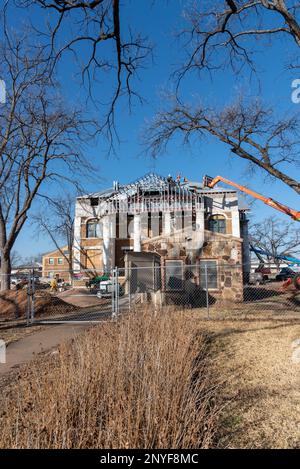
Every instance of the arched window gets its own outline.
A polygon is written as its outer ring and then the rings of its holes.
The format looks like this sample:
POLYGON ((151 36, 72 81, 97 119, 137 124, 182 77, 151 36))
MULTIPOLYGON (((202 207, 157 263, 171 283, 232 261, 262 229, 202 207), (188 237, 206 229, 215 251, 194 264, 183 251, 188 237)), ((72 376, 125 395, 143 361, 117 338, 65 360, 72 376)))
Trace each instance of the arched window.
POLYGON ((90 220, 86 223, 86 237, 89 238, 102 237, 101 229, 99 221, 100 220, 94 219, 90 220))
POLYGON ((222 233, 226 234, 226 220, 224 216, 222 215, 216 214, 218 215, 213 215, 209 218, 208 223, 208 229, 213 232, 222 233))

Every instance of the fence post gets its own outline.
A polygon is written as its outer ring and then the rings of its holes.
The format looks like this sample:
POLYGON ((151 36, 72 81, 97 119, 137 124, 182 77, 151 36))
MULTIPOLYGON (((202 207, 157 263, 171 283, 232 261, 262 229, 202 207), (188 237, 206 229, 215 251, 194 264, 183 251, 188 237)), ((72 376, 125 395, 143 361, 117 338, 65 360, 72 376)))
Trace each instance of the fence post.
POLYGON ((128 302, 129 312, 131 312, 131 265, 130 267, 127 263, 126 268, 126 281, 125 285, 127 289, 128 287, 129 292, 128 297, 128 302))
POLYGON ((31 313, 31 276, 30 269, 28 275, 27 292, 27 305, 26 318, 26 322, 27 326, 29 325, 31 313))
POLYGON ((207 266, 206 262, 205 264, 205 279, 206 297, 206 301, 207 315, 207 319, 210 319, 210 314, 209 301, 208 284, 207 266))
POLYGON ((111 304, 112 310, 112 319, 115 319, 116 315, 116 291, 115 293, 116 287, 116 283, 115 279, 116 273, 114 268, 112 271, 112 293, 112 306, 111 304))
POLYGON ((33 267, 32 272, 31 287, 32 285, 31 294, 31 311, 30 322, 32 323, 34 322, 35 308, 35 283, 34 268, 33 267))
POLYGON ((115 268, 116 280, 116 290, 115 288, 116 296, 116 315, 118 318, 119 312, 119 276, 118 267, 115 268))

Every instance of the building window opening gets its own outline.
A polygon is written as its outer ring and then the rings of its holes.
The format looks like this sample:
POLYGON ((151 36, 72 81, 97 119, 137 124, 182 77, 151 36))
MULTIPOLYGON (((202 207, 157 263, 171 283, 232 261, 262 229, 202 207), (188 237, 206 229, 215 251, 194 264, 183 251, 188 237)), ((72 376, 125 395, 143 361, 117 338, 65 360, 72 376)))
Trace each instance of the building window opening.
POLYGON ((226 220, 224 216, 222 215, 213 215, 209 218, 208 223, 208 227, 209 231, 226 234, 226 220))
POLYGON ((200 286, 205 289, 207 284, 207 289, 218 289, 218 276, 217 261, 215 260, 201 260, 200 263, 200 286))
POLYGON ((169 291, 180 291, 183 289, 184 279, 183 275, 184 273, 184 266, 183 261, 179 260, 166 260, 165 265, 165 274, 166 290, 169 291))
POLYGON ((159 212, 159 219, 158 234, 159 236, 162 235, 163 231, 163 216, 162 212, 159 212))
POLYGON ((151 212, 148 212, 147 221, 147 237, 150 238, 152 237, 152 225, 151 212))
POLYGON ((99 199, 97 198, 91 198, 90 200, 91 206, 98 206, 99 202, 99 199))
POLYGON ((88 221, 86 227, 86 237, 89 238, 98 238, 102 237, 102 235, 99 221, 95 219, 88 221))

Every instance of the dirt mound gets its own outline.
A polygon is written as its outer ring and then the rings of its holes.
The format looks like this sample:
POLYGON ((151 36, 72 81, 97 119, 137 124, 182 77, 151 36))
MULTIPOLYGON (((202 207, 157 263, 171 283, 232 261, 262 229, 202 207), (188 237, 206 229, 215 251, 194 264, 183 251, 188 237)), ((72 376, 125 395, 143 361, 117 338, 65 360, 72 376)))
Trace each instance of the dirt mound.
MULTIPOLYGON (((26 317, 27 307, 27 292, 24 290, 8 290, 0 293, 0 320, 24 319, 26 317)), ((35 315, 39 316, 57 311, 58 307, 60 312, 67 313, 72 311, 76 311, 76 307, 68 303, 57 297, 53 296, 47 292, 39 292, 39 294, 35 299, 35 315)))

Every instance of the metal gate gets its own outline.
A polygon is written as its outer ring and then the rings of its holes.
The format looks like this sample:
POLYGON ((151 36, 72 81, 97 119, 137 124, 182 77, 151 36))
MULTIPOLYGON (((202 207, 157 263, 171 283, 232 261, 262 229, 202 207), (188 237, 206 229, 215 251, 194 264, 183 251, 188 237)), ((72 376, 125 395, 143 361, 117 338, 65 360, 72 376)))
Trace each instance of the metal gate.
POLYGON ((94 323, 117 319, 120 312, 120 305, 119 296, 120 290, 118 269, 116 268, 108 275, 107 290, 101 293, 100 289, 90 289, 86 286, 64 289, 60 287, 53 291, 48 284, 46 289, 43 283, 42 285, 35 276, 33 270, 28 277, 27 284, 27 324, 39 323, 42 324, 59 324, 63 323, 82 324, 83 322, 94 323))

